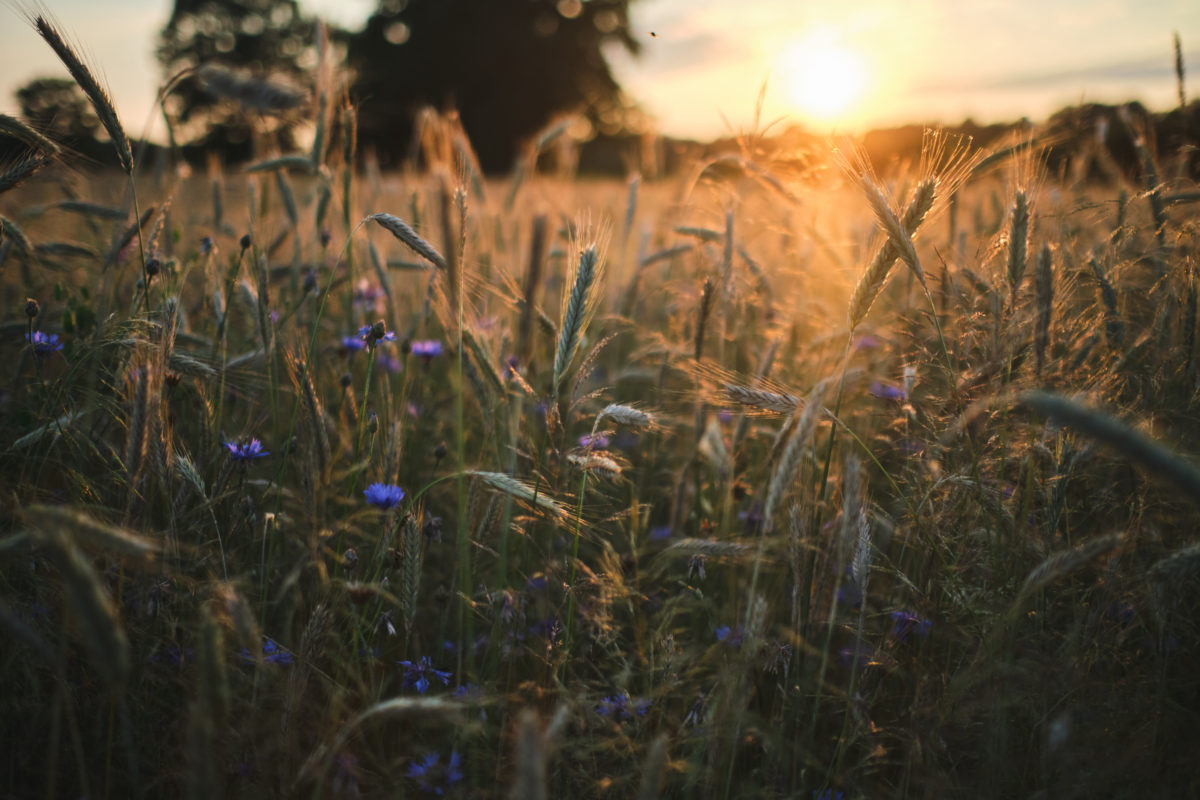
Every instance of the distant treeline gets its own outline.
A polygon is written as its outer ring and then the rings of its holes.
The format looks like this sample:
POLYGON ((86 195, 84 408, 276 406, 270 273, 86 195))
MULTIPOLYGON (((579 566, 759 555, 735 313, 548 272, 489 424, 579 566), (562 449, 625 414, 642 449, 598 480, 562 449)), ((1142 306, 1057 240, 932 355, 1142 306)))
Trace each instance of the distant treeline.
MULTIPOLYGON (((1058 178, 1094 181, 1140 178, 1143 168, 1133 143, 1136 136, 1144 137, 1154 154, 1175 164, 1171 175, 1200 181, 1200 161, 1193 152, 1200 146, 1200 100, 1167 112, 1150 112, 1137 101, 1123 105, 1085 104, 1061 109, 1042 123, 1021 122, 980 125, 969 120, 957 126, 942 126, 947 132, 970 138, 975 147, 995 149, 1031 140, 1048 172, 1058 178)), ((675 174, 700 160, 740 149, 735 139, 720 139, 709 142, 638 134, 599 135, 577 145, 569 160, 573 173, 592 176, 621 176, 635 170, 659 176, 675 174)), ((914 124, 870 131, 861 137, 862 148, 881 175, 920 161, 923 124, 914 124)), ((75 137, 63 143, 75 154, 75 165, 80 168, 117 167, 113 149, 107 141, 75 137)), ((758 147, 796 153, 825 151, 826 139, 793 127, 777 136, 757 140, 758 147)), ((143 166, 167 163, 169 149, 156 143, 138 141, 133 144, 143 166)), ((204 166, 210 153, 199 145, 178 147, 177 156, 196 167, 204 166)), ((18 159, 25 145, 0 136, 0 160, 18 159)), ((253 157, 250 152, 224 152, 228 168, 253 157)), ((556 150, 542 156, 544 167, 555 169, 556 150)))

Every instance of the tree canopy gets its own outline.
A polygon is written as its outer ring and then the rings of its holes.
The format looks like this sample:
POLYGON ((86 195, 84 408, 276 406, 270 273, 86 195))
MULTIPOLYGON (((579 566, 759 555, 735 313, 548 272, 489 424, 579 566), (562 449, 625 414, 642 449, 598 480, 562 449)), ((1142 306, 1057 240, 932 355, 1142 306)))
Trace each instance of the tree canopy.
POLYGON ((581 110, 598 129, 616 132, 629 108, 602 52, 611 43, 636 53, 639 45, 629 32, 628 0, 383 0, 362 31, 349 37, 348 61, 355 73, 352 94, 360 109, 359 140, 372 144, 384 156, 402 156, 408 148, 416 112, 428 105, 442 111, 456 110, 485 170, 496 171, 510 169, 520 143, 548 123, 556 113, 581 110))
MULTIPOLYGON (((300 105, 306 96, 304 89, 310 82, 309 73, 316 62, 314 43, 315 20, 302 16, 295 0, 176 0, 170 17, 160 36, 156 55, 168 79, 182 74, 166 102, 174 120, 184 128, 184 139, 224 149, 246 142, 252 133, 247 115, 260 120, 278 118, 279 113, 300 105), (274 103, 265 106, 259 102, 263 87, 271 86, 274 103)), ((286 119, 264 128, 285 133, 291 128, 286 119)))

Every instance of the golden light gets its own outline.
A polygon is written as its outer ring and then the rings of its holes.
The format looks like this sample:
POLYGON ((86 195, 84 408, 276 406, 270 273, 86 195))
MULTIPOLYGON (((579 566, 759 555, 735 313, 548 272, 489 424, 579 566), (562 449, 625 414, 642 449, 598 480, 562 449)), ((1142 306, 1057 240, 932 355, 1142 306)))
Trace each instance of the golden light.
POLYGON ((791 104, 805 116, 823 121, 835 121, 851 112, 856 101, 863 96, 867 81, 867 71, 865 61, 859 53, 841 44, 830 31, 819 30, 788 44, 782 49, 778 62, 779 73, 791 104))

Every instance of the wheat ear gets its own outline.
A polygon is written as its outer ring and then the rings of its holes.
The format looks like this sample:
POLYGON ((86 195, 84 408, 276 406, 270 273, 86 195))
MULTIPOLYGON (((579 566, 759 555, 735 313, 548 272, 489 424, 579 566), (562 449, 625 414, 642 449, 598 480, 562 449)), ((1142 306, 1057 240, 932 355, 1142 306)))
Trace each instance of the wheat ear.
POLYGON ((85 94, 95 110, 100 121, 112 141, 123 169, 129 175, 133 175, 133 156, 129 141, 108 95, 98 82, 91 71, 54 27, 40 14, 35 20, 34 24, 39 33, 67 68, 69 73, 85 94))

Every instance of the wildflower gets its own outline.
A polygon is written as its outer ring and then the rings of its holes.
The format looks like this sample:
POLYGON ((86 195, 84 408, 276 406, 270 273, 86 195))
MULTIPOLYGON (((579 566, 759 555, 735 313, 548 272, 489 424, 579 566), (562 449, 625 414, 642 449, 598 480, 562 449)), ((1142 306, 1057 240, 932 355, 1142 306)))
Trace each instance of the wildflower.
POLYGON ((579 438, 578 443, 581 448, 594 449, 606 449, 610 444, 610 438, 606 435, 600 433, 595 435, 586 435, 579 438))
POLYGON ((256 438, 252 438, 248 443, 240 444, 233 442, 226 442, 225 446, 229 450, 231 459, 238 462, 245 462, 267 456, 269 452, 264 450, 261 441, 256 438))
POLYGON ((405 491, 399 486, 380 483, 372 483, 364 492, 368 503, 382 509, 387 510, 399 504, 405 498, 405 491))
POLYGON ((242 236, 239 242, 241 249, 244 251, 250 248, 252 244, 252 240, 251 235, 248 233, 242 236))
POLYGON ((755 502, 746 510, 739 511, 737 515, 739 520, 743 523, 746 534, 752 534, 759 530, 764 521, 760 502, 755 502))
POLYGON ((347 336, 342 338, 341 343, 342 349, 348 353, 354 353, 365 349, 367 345, 364 340, 358 337, 347 336))
POLYGON ((199 247, 202 255, 207 255, 211 253, 215 247, 215 243, 211 236, 206 235, 201 238, 199 247))
POLYGON ((836 791, 830 788, 819 791, 815 789, 812 794, 814 800, 843 800, 845 794, 841 791, 836 791))
POLYGON ((743 626, 739 623, 732 629, 728 626, 719 626, 715 632, 717 640, 728 646, 736 648, 742 644, 743 638, 743 626))
POLYGON ((407 777, 414 779, 424 792, 441 796, 455 784, 463 780, 464 775, 461 769, 462 763, 462 757, 456 750, 452 750, 445 768, 439 770, 440 755, 435 752, 413 762, 406 773, 407 777), (436 779, 440 771, 440 780, 436 779))
MULTIPOLYGON (((294 659, 292 654, 266 636, 262 646, 262 657, 265 662, 285 665, 291 665, 294 659)), ((249 664, 253 663, 255 659, 247 649, 243 648, 238 651, 242 663, 249 664)))
POLYGON ((25 306, 25 315, 31 319, 37 317, 40 312, 40 307, 38 301, 32 298, 27 298, 25 306))
POLYGON ((418 340, 412 342, 410 346, 410 352, 414 355, 423 358, 427 363, 433 358, 443 353, 443 346, 441 342, 437 340, 418 340))
POLYGON ((441 681, 444 685, 448 685, 452 673, 433 669, 428 656, 423 656, 418 662, 405 661, 396 662, 405 668, 405 674, 403 680, 403 689, 414 689, 420 694, 426 694, 429 688, 431 677, 441 681))
POLYGON ((870 335, 863 335, 858 337, 854 341, 853 346, 855 350, 870 350, 878 347, 882 344, 879 339, 870 335))
POLYGON ((916 632, 919 637, 923 639, 928 636, 932 624, 930 620, 922 619, 909 611, 895 611, 891 613, 893 624, 890 634, 901 642, 906 642, 910 633, 916 632))
POLYGON ((876 398, 886 400, 897 402, 905 402, 908 397, 907 393, 900 387, 878 381, 874 381, 869 388, 869 393, 876 398))
POLYGON ((391 331, 387 331, 383 321, 379 321, 374 324, 360 328, 359 333, 360 338, 365 342, 367 347, 372 348, 381 341, 395 341, 396 337, 395 333, 391 331))
POLYGON ((26 340, 31 342, 33 346, 34 352, 37 356, 43 356, 50 353, 63 350, 63 345, 59 340, 57 334, 50 334, 48 335, 41 331, 37 331, 30 334, 25 335, 26 340))
POLYGON ((596 712, 602 716, 610 717, 621 720, 632 720, 635 714, 639 716, 645 716, 653 702, 643 699, 632 700, 626 691, 621 694, 605 697, 596 708, 596 712))
POLYGON ((670 538, 672 530, 670 525, 659 525, 657 526, 652 526, 649 531, 649 537, 651 541, 664 541, 670 538))
POLYGON ((280 664, 289 665, 293 662, 293 658, 292 654, 282 648, 269 637, 263 644, 262 650, 264 658, 267 662, 280 664))

